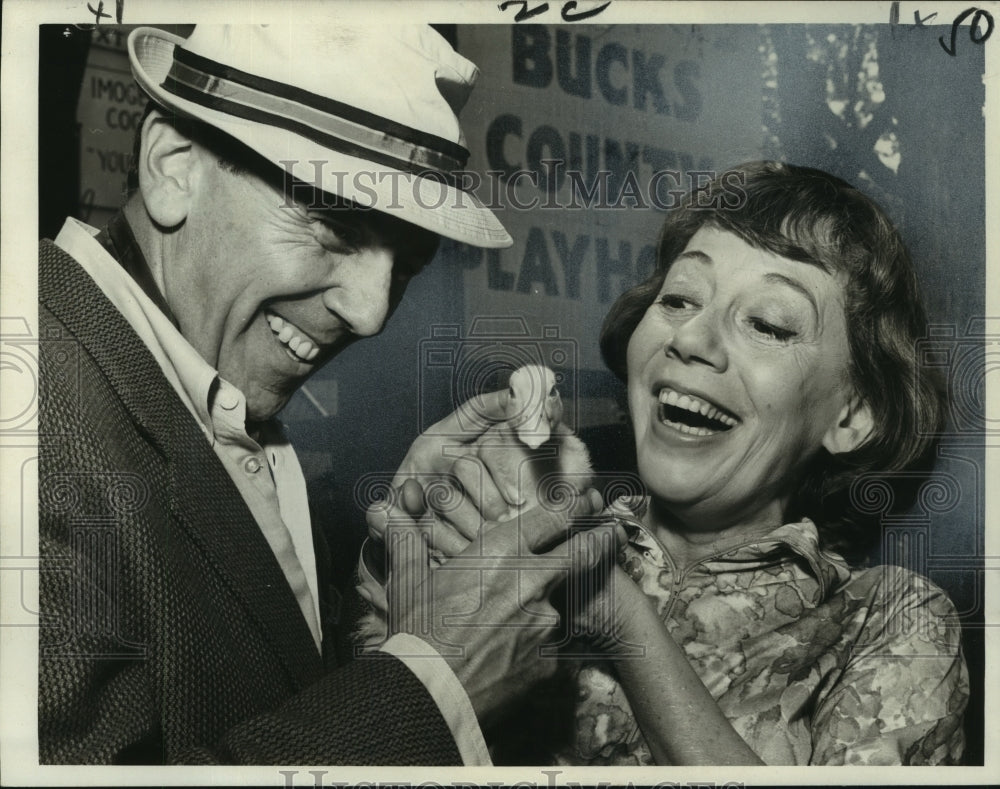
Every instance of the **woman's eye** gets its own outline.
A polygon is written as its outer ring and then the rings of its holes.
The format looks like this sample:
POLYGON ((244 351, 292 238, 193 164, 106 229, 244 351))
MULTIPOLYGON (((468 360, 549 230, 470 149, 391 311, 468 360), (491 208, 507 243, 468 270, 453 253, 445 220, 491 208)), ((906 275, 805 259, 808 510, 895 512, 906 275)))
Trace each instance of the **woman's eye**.
POLYGON ((749 322, 755 332, 780 341, 786 341, 796 336, 796 331, 778 326, 761 319, 755 318, 751 318, 749 322))
POLYGON ((671 310, 681 310, 690 308, 696 306, 692 300, 680 294, 666 293, 658 298, 658 303, 665 308, 671 310))

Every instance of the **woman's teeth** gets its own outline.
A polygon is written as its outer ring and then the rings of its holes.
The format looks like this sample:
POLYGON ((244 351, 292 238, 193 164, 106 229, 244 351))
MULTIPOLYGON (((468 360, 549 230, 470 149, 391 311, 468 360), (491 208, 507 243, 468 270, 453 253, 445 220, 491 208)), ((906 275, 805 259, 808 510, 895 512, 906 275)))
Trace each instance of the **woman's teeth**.
POLYGON ((705 436, 728 430, 737 425, 739 421, 706 401, 691 395, 665 388, 660 390, 658 397, 661 421, 681 432, 701 436, 705 436))
POLYGON ((296 358, 301 361, 313 361, 321 350, 309 339, 305 337, 297 327, 277 315, 267 313, 266 318, 269 325, 279 342, 285 345, 288 351, 296 358))

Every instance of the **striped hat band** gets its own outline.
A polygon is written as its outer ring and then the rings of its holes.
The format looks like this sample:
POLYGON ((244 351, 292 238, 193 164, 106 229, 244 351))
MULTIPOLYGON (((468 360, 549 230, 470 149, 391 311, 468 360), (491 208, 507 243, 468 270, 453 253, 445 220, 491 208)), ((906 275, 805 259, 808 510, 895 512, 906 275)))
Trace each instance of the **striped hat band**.
POLYGON ((452 186, 461 187, 461 180, 454 174, 465 167, 470 153, 466 148, 454 142, 330 98, 318 95, 300 88, 235 69, 177 46, 173 53, 173 64, 160 87, 181 98, 235 117, 284 129, 338 152, 415 175, 428 176, 452 186))

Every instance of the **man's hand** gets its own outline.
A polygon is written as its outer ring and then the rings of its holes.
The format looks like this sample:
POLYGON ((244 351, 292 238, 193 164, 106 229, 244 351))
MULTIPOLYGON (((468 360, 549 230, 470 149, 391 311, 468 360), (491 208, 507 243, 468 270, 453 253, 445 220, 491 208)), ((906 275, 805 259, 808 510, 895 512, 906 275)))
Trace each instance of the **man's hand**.
POLYGON ((475 442, 491 427, 507 418, 508 389, 471 397, 445 418, 430 427, 414 441, 396 472, 391 484, 396 495, 390 501, 376 502, 366 513, 370 537, 384 542, 384 524, 408 516, 426 532, 434 549, 439 555, 450 556, 460 551, 477 536, 484 522, 498 520, 508 512, 508 503, 494 480, 495 472, 490 466, 490 456, 481 457, 475 442))
POLYGON ((473 452, 473 443, 492 425, 506 418, 508 391, 505 389, 471 398, 459 406, 454 412, 425 430, 412 444, 393 478, 392 484, 397 490, 407 478, 424 478, 428 475, 436 475, 444 479, 449 475, 455 459, 473 452))
POLYGON ((465 688, 480 721, 486 726, 511 701, 557 669, 553 635, 560 619, 549 598, 553 590, 570 576, 585 574, 615 551, 614 533, 602 527, 578 531, 568 537, 571 523, 601 511, 600 496, 592 491, 579 497, 561 513, 537 508, 512 521, 489 525, 445 565, 434 567, 422 528, 403 520, 389 523, 386 533, 392 567, 388 595, 390 633, 409 632, 428 642, 446 659, 465 688))

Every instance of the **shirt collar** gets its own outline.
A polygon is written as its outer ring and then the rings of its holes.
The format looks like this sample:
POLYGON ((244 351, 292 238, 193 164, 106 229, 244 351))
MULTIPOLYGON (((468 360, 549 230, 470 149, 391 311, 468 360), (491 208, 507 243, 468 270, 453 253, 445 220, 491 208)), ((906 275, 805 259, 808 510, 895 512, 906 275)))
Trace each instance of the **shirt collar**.
POLYGON ((123 212, 118 212, 98 234, 96 239, 104 248, 122 267, 157 307, 170 321, 177 328, 178 323, 157 284, 144 255, 123 212))
POLYGON ((218 373, 183 336, 169 313, 159 305, 166 305, 126 219, 118 213, 103 233, 75 219, 68 219, 54 242, 77 260, 150 349, 164 373, 211 441, 215 439, 212 411, 220 394, 224 392, 229 411, 239 408, 245 413, 245 397, 241 391, 221 378, 218 373), (146 286, 133 278, 132 271, 145 272, 146 286), (114 256, 125 255, 129 260, 127 266, 114 256))
MULTIPOLYGON (((850 579, 850 568, 840 555, 824 550, 820 547, 818 531, 813 521, 805 517, 801 521, 782 524, 763 537, 723 549, 719 553, 698 561, 697 565, 748 565, 790 554, 804 559, 811 572, 819 583, 822 597, 850 579)), ((663 561, 663 557, 669 555, 661 543, 640 520, 648 508, 648 497, 631 497, 617 500, 607 510, 624 526, 629 544, 640 551, 649 553, 652 561, 663 561)))

